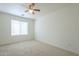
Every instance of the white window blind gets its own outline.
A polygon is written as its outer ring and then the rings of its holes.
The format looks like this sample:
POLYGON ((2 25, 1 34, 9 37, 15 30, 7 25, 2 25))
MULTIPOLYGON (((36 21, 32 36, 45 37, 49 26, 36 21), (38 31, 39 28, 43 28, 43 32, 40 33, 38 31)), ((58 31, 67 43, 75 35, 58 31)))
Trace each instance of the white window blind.
POLYGON ((11 34, 12 36, 17 35, 27 35, 28 33, 28 22, 26 22, 15 20, 11 20, 11 34))

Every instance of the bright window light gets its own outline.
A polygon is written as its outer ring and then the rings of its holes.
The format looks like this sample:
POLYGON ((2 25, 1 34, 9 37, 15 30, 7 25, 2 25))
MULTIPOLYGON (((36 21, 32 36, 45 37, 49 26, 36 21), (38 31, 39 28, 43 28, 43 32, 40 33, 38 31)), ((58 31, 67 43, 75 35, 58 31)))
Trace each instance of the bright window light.
POLYGON ((28 23, 24 22, 20 22, 20 31, 21 29, 20 33, 24 35, 24 34, 28 34, 28 23))
POLYGON ((27 35, 28 33, 28 22, 26 22, 15 20, 11 20, 11 34, 12 36, 19 35, 27 35))

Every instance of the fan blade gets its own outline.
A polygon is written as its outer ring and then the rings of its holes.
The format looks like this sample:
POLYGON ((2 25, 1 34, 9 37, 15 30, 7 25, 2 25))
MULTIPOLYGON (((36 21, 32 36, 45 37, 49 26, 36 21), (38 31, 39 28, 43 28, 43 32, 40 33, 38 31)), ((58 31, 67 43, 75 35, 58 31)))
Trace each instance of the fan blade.
POLYGON ((30 11, 28 10, 24 11, 26 12, 30 11))
POLYGON ((38 9, 32 9, 35 11, 41 11, 38 9))
POLYGON ((31 9, 34 9, 35 7, 35 3, 32 3, 31 5, 31 9))
POLYGON ((35 6, 35 3, 30 4, 33 6, 35 6))
POLYGON ((33 6, 29 5, 29 9, 32 9, 32 7, 33 6))
POLYGON ((33 10, 32 14, 35 14, 33 10))

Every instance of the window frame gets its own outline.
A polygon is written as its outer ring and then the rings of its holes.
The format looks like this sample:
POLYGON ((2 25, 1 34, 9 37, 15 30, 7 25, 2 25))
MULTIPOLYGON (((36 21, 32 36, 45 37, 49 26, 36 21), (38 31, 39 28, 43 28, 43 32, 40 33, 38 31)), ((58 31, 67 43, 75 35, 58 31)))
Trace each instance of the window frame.
POLYGON ((28 22, 26 21, 14 20, 13 18, 11 21, 11 36, 17 36, 24 35, 28 35, 28 30, 29 26, 28 28, 28 22), (13 30, 12 32, 13 28, 12 25, 14 25, 13 22, 13 21, 17 22, 16 21, 20 23, 18 23, 19 25, 19 30, 18 28, 19 32, 18 31, 19 35, 18 33, 17 35, 15 30, 13 34, 13 30), (22 33, 23 30, 21 29, 23 24, 22 23, 24 22, 26 25, 27 23, 26 28, 27 29, 25 34, 24 32, 22 33), (24 33, 24 34, 23 35, 23 33, 24 33))

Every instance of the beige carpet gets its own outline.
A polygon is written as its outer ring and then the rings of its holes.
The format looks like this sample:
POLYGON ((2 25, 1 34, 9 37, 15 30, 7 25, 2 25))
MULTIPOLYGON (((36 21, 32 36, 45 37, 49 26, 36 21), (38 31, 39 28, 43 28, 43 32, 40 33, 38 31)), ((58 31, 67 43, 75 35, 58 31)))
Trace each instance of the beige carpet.
POLYGON ((76 54, 63 50, 55 47, 41 42, 35 41, 24 41, 26 42, 22 42, 9 45, 3 46, 0 47, 0 57, 1 55, 4 56, 75 56, 76 54))

